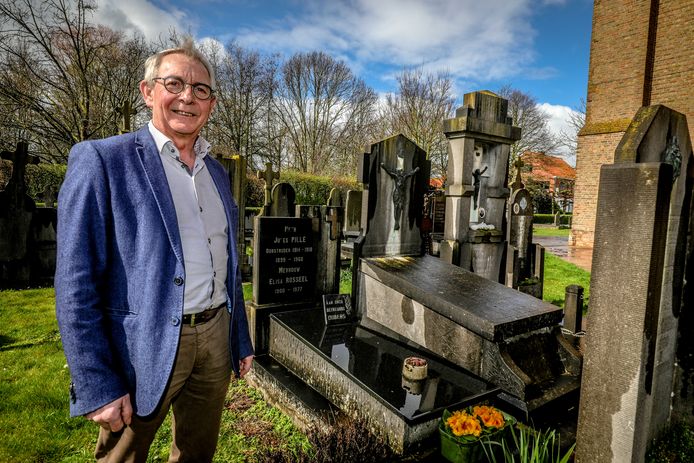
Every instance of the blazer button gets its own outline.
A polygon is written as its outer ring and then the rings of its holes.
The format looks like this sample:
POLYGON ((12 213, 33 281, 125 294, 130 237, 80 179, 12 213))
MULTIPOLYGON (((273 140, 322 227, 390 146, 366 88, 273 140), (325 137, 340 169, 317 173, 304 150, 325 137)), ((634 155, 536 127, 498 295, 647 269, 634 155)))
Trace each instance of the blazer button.
POLYGON ((180 286, 182 285, 184 281, 183 278, 179 277, 175 277, 173 281, 175 285, 180 286))
POLYGON ((180 319, 177 317, 175 316, 171 318, 171 324, 174 326, 178 326, 180 323, 180 319))

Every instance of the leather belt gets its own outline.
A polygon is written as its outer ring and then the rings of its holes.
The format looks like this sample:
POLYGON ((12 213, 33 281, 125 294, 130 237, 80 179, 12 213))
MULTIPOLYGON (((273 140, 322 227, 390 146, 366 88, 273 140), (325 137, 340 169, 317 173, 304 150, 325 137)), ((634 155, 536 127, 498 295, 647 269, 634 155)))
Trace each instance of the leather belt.
POLYGON ((184 324, 192 327, 194 326, 203 324, 213 319, 217 313, 221 308, 226 307, 226 302, 217 307, 213 308, 197 313, 184 315, 182 319, 184 324))

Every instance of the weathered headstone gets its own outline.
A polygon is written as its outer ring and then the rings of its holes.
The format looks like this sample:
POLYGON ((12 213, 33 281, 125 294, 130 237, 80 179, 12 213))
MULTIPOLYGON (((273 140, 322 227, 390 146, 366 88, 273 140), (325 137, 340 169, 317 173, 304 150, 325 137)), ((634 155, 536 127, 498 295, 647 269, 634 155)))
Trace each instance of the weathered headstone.
POLYGON ((327 206, 337 207, 341 207, 343 206, 342 199, 342 194, 339 189, 336 188, 332 188, 329 194, 329 197, 327 202, 327 206))
POLYGON ((520 159, 515 163, 516 171, 516 179, 511 186, 512 192, 509 202, 508 213, 508 245, 506 259, 506 285, 538 298, 542 300, 543 286, 543 265, 536 266, 536 256, 542 253, 541 246, 532 243, 533 219, 534 211, 532 197, 529 191, 525 188, 520 175, 523 164, 520 159))
POLYGON ((426 158, 426 153, 402 134, 384 140, 371 146, 371 152, 363 155, 360 171, 363 175, 357 179, 364 184, 361 224, 364 238, 360 244, 360 257, 380 255, 418 255, 421 251, 420 223, 423 203, 430 172, 430 163, 426 158))
POLYGON ((508 101, 488 91, 467 93, 464 97, 464 106, 456 110, 456 118, 444 120, 444 132, 449 142, 449 157, 447 171, 446 204, 446 221, 443 240, 441 244, 441 259, 472 271, 494 281, 503 282, 505 277, 501 267, 505 246, 504 218, 509 191, 506 186, 510 145, 520 138, 520 128, 512 126, 512 120, 507 115, 508 101))
MULTIPOLYGON (((688 233, 692 228, 692 187, 694 183, 691 146, 685 116, 663 106, 641 107, 615 152, 615 164, 602 166, 601 173, 591 279, 591 297, 585 344, 585 362, 578 423, 577 462, 642 462, 649 442, 668 421, 672 402, 678 332, 681 342, 691 345, 691 326, 677 326, 682 309, 691 310, 691 302, 683 300, 685 263, 688 233)), ((691 408, 685 413, 692 417, 691 408)))
POLYGON ((30 282, 31 265, 28 246, 33 215, 36 208, 34 200, 28 195, 24 176, 27 163, 38 164, 39 159, 28 154, 28 143, 20 142, 14 152, 3 151, 0 155, 3 159, 12 161, 12 175, 4 190, 0 194, 0 287, 11 287, 24 286, 30 282))
POLYGON ((345 205, 345 212, 343 232, 347 240, 352 240, 359 235, 361 228, 361 218, 362 196, 362 191, 348 190, 345 205))
POLYGON ((277 183, 272 189, 271 194, 271 201, 270 205, 265 207, 263 215, 277 217, 293 217, 295 214, 295 200, 296 194, 294 189, 289 183, 277 183))

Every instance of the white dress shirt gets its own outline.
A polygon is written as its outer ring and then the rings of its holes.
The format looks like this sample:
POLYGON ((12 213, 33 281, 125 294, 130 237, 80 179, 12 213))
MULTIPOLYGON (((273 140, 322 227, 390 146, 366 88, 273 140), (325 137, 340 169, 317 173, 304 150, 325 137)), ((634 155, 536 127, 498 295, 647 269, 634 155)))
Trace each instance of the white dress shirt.
POLYGON ((223 205, 218 191, 204 161, 204 157, 208 155, 210 144, 200 136, 196 141, 194 147, 196 158, 192 171, 180 159, 180 153, 171 140, 159 131, 150 120, 149 128, 160 154, 174 203, 183 252, 185 273, 184 288, 184 314, 196 313, 224 304, 227 299, 225 284, 227 273, 227 261, 228 225, 223 205))

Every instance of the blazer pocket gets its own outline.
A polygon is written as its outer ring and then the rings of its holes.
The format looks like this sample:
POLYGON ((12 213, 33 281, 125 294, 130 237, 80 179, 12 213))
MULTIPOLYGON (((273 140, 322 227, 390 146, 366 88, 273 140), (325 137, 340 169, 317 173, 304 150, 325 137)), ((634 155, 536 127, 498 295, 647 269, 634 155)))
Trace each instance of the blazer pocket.
POLYGON ((133 316, 137 315, 137 311, 133 310, 130 308, 121 308, 105 307, 106 312, 109 316, 116 317, 122 317, 133 316))

